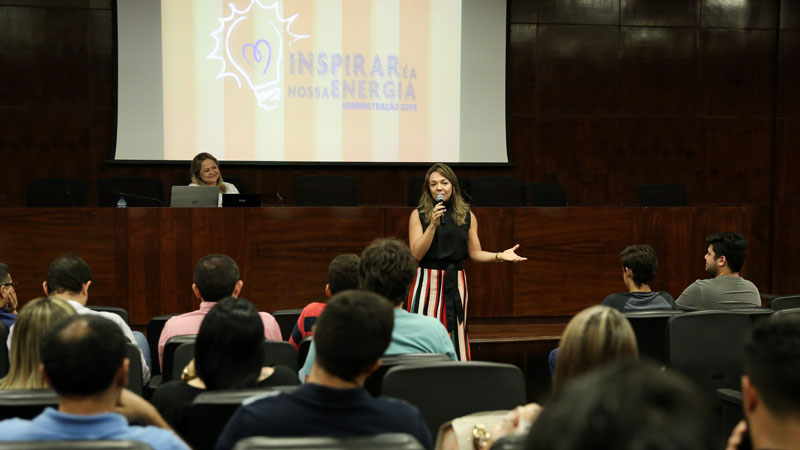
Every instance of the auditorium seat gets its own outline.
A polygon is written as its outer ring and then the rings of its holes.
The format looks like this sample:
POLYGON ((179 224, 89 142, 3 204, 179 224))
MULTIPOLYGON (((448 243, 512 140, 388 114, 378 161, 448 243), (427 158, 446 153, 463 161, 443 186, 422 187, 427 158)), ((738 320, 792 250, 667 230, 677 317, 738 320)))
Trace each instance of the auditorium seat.
POLYGON ((385 355, 381 357, 381 363, 377 370, 375 371, 366 379, 364 387, 370 394, 377 397, 381 395, 381 391, 383 378, 388 370, 394 367, 417 364, 426 364, 434 362, 439 362, 450 361, 449 357, 445 354, 429 353, 420 353, 418 354, 385 355))
POLYGON ((27 199, 27 206, 32 207, 79 207, 84 206, 87 189, 87 183, 85 180, 68 178, 45 178, 31 181, 28 186, 27 199))
POLYGON ((791 314, 800 314, 800 308, 787 308, 789 309, 784 309, 778 310, 773 313, 773 316, 781 316, 791 314))
MULTIPOLYGON (((165 345, 163 355, 163 362, 161 384, 165 383, 172 380, 176 369, 174 362, 174 358, 175 350, 181 345, 185 343, 190 343, 193 345, 196 339, 196 334, 184 335, 174 336, 168 339, 165 345)), ((182 367, 177 372, 178 375, 183 368, 182 367)))
POLYGON ((764 307, 753 307, 749 308, 738 308, 729 311, 748 315, 750 318, 753 325, 754 325, 759 321, 771 317, 775 312, 773 309, 764 307))
POLYGON ((526 188, 524 183, 520 178, 505 176, 485 176, 481 177, 473 177, 469 179, 469 193, 472 198, 471 202, 473 206, 482 207, 505 207, 526 206, 526 188))
POLYGON ((144 383, 143 382, 141 353, 137 345, 129 342, 126 345, 127 356, 130 360, 129 365, 129 371, 127 388, 140 396, 143 394, 144 383))
POLYGON ((120 198, 120 193, 131 194, 125 197, 127 207, 154 207, 163 206, 164 192, 163 183, 160 178, 131 176, 129 177, 121 177, 103 178, 98 181, 98 190, 99 206, 104 207, 115 207, 120 198), (136 198, 141 196, 146 198, 136 198))
POLYGON ((94 305, 86 305, 86 307, 92 310, 96 311, 105 312, 109 312, 117 315, 121 317, 129 327, 130 325, 130 321, 128 312, 124 308, 112 306, 94 305))
POLYGON ((769 303, 769 307, 775 311, 794 308, 800 308, 800 295, 788 295, 786 296, 781 296, 773 298, 769 303))
POLYGON ((642 311, 628 312, 624 313, 632 327, 636 336, 638 349, 640 356, 647 357, 652 359, 661 365, 666 365, 668 361, 667 352, 667 323, 670 318, 683 312, 679 310, 665 310, 663 311, 642 311))
POLYGON ((684 206, 688 206, 688 199, 684 186, 677 184, 649 184, 636 186, 636 195, 639 206, 646 207, 659 207, 684 206))
POLYGON ((300 315, 301 315, 303 309, 288 309, 286 310, 279 310, 271 313, 278 323, 280 328, 281 334, 284 341, 288 341, 300 315))
POLYGON ((233 449, 238 450, 278 450, 282 449, 331 450, 370 450, 374 449, 389 450, 423 450, 422 446, 413 436, 403 433, 386 433, 366 436, 328 437, 311 436, 293 437, 251 437, 240 440, 233 449))
POLYGON ((297 355, 298 367, 301 368, 304 366, 307 356, 309 352, 312 339, 312 334, 302 340, 297 351, 297 355))
POLYGON ((458 417, 477 412, 510 409, 526 403, 526 392, 524 376, 519 368, 514 365, 479 361, 461 362, 448 361, 419 365, 400 366, 391 368, 383 378, 382 395, 403 399, 418 407, 434 437, 441 424, 458 417))
POLYGON ((530 199, 530 205, 534 207, 564 207, 568 206, 566 195, 563 188, 560 184, 553 182, 548 183, 533 183, 528 185, 528 191, 530 199))
POLYGON ((0 450, 153 450, 151 447, 143 442, 131 440, 52 440, 48 441, 34 441, 0 442, 0 450))
POLYGON ((194 450, 213 449, 217 439, 232 415, 245 399, 258 395, 269 393, 292 392, 297 386, 279 386, 270 387, 230 390, 207 391, 199 394, 194 400, 190 406, 185 420, 178 430, 180 434, 194 450))
POLYGON ((297 175, 294 180, 295 188, 295 204, 298 206, 358 206, 358 184, 356 178, 352 176, 336 175, 297 175))
POLYGON ((0 321, 0 379, 6 376, 8 372, 10 367, 9 352, 8 346, 3 344, 7 342, 10 330, 8 326, 4 322, 0 321))
POLYGON ((161 375, 161 369, 158 354, 158 344, 160 336, 166 322, 177 314, 167 314, 153 317, 148 322, 146 335, 150 349, 151 359, 151 371, 152 375, 161 375))
MULTIPOLYGON (((185 366, 194 358, 196 334, 187 336, 181 336, 180 345, 176 346, 172 351, 170 362, 167 361, 167 350, 166 346, 164 357, 165 367, 172 367, 169 379, 162 375, 163 382, 180 378, 181 373, 185 366)), ((298 370, 297 357, 297 353, 294 347, 290 343, 283 341, 277 341, 264 339, 264 348, 265 356, 264 365, 269 366, 276 365, 281 365, 286 367, 295 372, 298 370)), ((176 338, 171 338, 166 345, 168 345, 176 338)))
POLYGON ((24 419, 31 419, 39 414, 47 407, 57 407, 58 403, 58 399, 57 395, 54 391, 47 389, 35 389, 31 390, 0 390, 0 420, 16 417, 24 419))

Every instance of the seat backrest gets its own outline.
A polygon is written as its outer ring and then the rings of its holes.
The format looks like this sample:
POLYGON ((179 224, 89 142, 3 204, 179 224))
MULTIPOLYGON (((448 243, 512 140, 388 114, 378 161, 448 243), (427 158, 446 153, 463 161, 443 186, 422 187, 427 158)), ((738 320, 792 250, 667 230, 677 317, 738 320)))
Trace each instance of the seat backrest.
POLYGON ((302 313, 302 309, 288 309, 286 310, 279 310, 271 313, 278 323, 284 341, 288 341, 300 315, 302 313))
POLYGON ((98 181, 98 192, 99 206, 104 207, 115 206, 120 198, 120 193, 132 194, 125 197, 127 207, 154 207, 163 206, 164 194, 163 182, 160 178, 144 177, 130 176, 132 177, 123 177, 103 178, 98 181), (147 198, 137 198, 137 196, 147 198))
POLYGON ((636 186, 636 193, 638 205, 643 207, 674 206, 688 206, 688 199, 684 186, 677 184, 649 184, 636 186))
POLYGON ((103 450, 154 450, 150 446, 143 442, 130 440, 52 440, 50 441, 42 441, 0 442, 0 450, 103 450))
POLYGON ((800 308, 790 308, 788 309, 784 309, 775 311, 773 314, 775 316, 781 316, 791 314, 800 314, 800 308))
POLYGON ((287 367, 296 372, 298 369, 298 359, 297 350, 289 342, 283 341, 277 341, 265 339, 264 345, 265 355, 265 365, 282 365, 287 367))
POLYGON ((85 180, 66 178, 48 178, 34 180, 28 185, 27 202, 27 206, 34 207, 75 207, 84 206, 87 188, 87 184, 85 180))
POLYGON ((140 351, 137 345, 129 342, 126 345, 127 356, 129 360, 129 366, 128 383, 127 388, 137 394, 142 396, 144 383, 143 380, 142 361, 140 351))
POLYGON ((533 183, 528 185, 528 191, 530 199, 530 205, 536 207, 565 207, 568 205, 566 195, 564 189, 560 184, 553 182, 547 183, 533 183))
POLYGON ((195 341, 191 342, 186 342, 179 345, 175 348, 172 359, 172 374, 170 379, 176 380, 181 378, 181 374, 184 369, 194 357, 195 345, 195 341))
POLYGON ((749 308, 736 308, 729 311, 748 315, 750 318, 753 325, 755 325, 759 321, 771 317, 775 312, 773 309, 764 307, 753 307, 749 308))
MULTIPOLYGON (((181 345, 185 343, 194 343, 196 340, 196 334, 184 335, 170 337, 165 345, 163 359, 164 364, 162 368, 162 383, 166 383, 167 381, 171 381, 175 370, 174 358, 175 350, 181 345)), ((177 372, 179 374, 183 367, 177 372)))
POLYGON ((668 364, 667 349, 667 321, 672 317, 683 312, 679 310, 667 310, 663 311, 644 311, 628 312, 624 313, 632 327, 636 336, 638 349, 640 355, 645 356, 663 365, 668 364))
POLYGON ((4 322, 0 321, 0 379, 6 376, 10 368, 9 351, 8 346, 4 344, 6 343, 10 332, 9 328, 4 322))
POLYGON ((773 298, 770 302, 769 305, 770 308, 776 311, 780 310, 796 308, 800 308, 800 295, 789 295, 787 296, 782 296, 773 298))
POLYGON ((473 177, 469 179, 470 193, 473 206, 496 207, 501 207, 526 206, 526 188, 524 183, 521 179, 513 177, 495 176, 486 176, 484 177, 473 177))
POLYGON ((740 385, 741 367, 741 358, 743 353, 745 336, 752 326, 750 317, 744 314, 727 311, 698 311, 684 313, 670 318, 668 322, 669 362, 670 367, 696 382, 712 401, 716 396, 716 390, 722 388, 736 388, 740 385))
POLYGON ((364 387, 370 394, 377 397, 381 394, 382 382, 386 372, 393 367, 404 365, 417 364, 426 364, 434 362, 442 362, 450 360, 448 356, 444 354, 430 353, 422 353, 418 354, 385 355, 381 357, 381 365, 366 379, 364 387))
POLYGON ((277 395, 283 392, 292 392, 297 386, 279 386, 272 387, 232 390, 224 390, 203 392, 197 396, 189 407, 186 418, 179 428, 179 432, 189 445, 196 450, 213 449, 217 439, 232 415, 245 399, 258 395, 272 394, 277 395))
POLYGON ((413 436, 403 433, 385 433, 376 435, 364 436, 324 437, 317 436, 287 437, 252 437, 240 440, 233 449, 238 450, 270 450, 287 449, 340 450, 371 450, 375 449, 388 450, 423 450, 422 446, 413 436))
POLYGON ((358 186, 356 177, 340 175, 300 175, 295 177, 295 204, 298 206, 358 206, 358 186))
POLYGON ((151 363, 151 374, 156 375, 161 374, 161 368, 159 363, 158 352, 158 343, 165 324, 170 318, 177 314, 167 314, 153 317, 148 321, 147 328, 147 338, 150 349, 150 354, 153 355, 151 363))
POLYGON ((109 312, 117 315, 121 317, 129 327, 130 325, 130 320, 128 312, 124 308, 112 306, 92 305, 86 305, 86 307, 92 310, 96 311, 105 312, 109 312))
POLYGON ((58 399, 57 395, 54 391, 46 389, 37 389, 35 390, 8 390, 0 391, 0 420, 16 417, 24 419, 31 419, 40 413, 47 407, 57 407, 58 403, 58 399))
POLYGON ((303 367, 310 349, 310 347, 312 340, 312 334, 303 339, 300 343, 298 348, 297 353, 298 368, 303 367))
POLYGON ((488 362, 456 362, 451 361, 417 365, 396 366, 390 369, 383 378, 382 395, 403 399, 418 407, 433 435, 444 422, 464 415, 482 411, 510 409, 526 403, 526 392, 524 376, 519 368, 513 365, 488 362))

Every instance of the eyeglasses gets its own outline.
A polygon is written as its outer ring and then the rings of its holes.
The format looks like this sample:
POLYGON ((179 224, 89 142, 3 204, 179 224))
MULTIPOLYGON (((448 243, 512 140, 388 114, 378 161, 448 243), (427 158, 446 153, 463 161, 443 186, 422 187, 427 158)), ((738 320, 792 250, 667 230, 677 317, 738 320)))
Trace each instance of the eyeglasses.
POLYGON ((4 283, 0 284, 0 286, 11 286, 13 287, 17 285, 17 283, 12 281, 13 282, 4 283))

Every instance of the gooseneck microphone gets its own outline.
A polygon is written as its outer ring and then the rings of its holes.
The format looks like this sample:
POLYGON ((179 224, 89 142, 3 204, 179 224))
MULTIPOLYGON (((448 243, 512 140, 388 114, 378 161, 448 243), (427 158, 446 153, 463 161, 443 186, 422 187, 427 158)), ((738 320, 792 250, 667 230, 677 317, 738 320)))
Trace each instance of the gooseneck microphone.
POLYGON ((112 191, 117 195, 124 197, 141 199, 149 201, 155 203, 159 206, 163 207, 164 203, 160 199, 152 197, 145 196, 134 194, 118 191, 112 191))
MULTIPOLYGON (((437 203, 444 203, 444 195, 442 194, 438 194, 436 197, 437 203)), ((440 218, 440 225, 444 225, 445 223, 445 217, 444 212, 440 218)))

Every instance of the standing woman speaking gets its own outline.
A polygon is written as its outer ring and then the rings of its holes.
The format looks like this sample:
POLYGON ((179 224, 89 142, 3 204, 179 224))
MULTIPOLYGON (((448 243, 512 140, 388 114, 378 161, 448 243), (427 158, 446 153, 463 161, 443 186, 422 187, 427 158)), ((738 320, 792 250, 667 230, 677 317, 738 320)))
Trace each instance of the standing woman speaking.
POLYGON ((470 354, 466 318, 468 295, 466 277, 461 264, 468 255, 475 262, 517 262, 527 260, 515 254, 518 244, 502 252, 483 252, 478 236, 478 221, 463 199, 456 175, 450 167, 438 162, 427 171, 418 208, 411 213, 409 221, 409 240, 412 253, 419 262, 419 267, 407 301, 407 309, 411 312, 434 317, 441 321, 448 331, 460 360, 470 360, 470 354))

